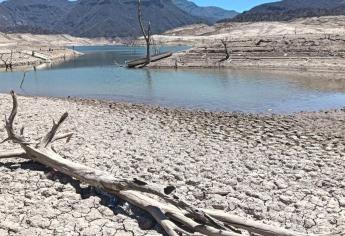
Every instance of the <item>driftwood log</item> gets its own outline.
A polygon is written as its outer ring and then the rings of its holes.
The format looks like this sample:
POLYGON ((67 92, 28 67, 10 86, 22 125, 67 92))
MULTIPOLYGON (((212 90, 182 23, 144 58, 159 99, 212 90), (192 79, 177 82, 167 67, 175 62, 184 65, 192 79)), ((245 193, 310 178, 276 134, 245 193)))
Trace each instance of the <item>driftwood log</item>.
MULTIPOLYGON (((252 235, 273 236, 303 236, 307 234, 300 233, 266 224, 248 219, 246 219, 217 210, 209 209, 200 209, 185 201, 177 195, 175 187, 149 183, 136 179, 117 177, 105 172, 91 168, 82 164, 76 163, 64 158, 55 152, 52 147, 52 143, 62 139, 70 140, 73 133, 57 134, 59 128, 68 117, 68 113, 63 114, 57 123, 53 122, 51 130, 38 142, 27 140, 23 137, 24 128, 22 128, 18 134, 13 126, 18 107, 17 98, 14 92, 11 92, 13 103, 13 107, 8 119, 5 115, 5 126, 8 136, 3 142, 10 141, 20 145, 21 150, 14 150, 11 152, 0 152, 0 159, 11 158, 20 158, 29 159, 42 164, 55 170, 63 173, 89 185, 95 187, 112 194, 146 211, 154 217, 158 224, 160 224, 167 234, 171 236, 188 235, 229 236, 241 236, 243 231, 252 235)), ((337 235, 333 233, 331 235, 337 235)))

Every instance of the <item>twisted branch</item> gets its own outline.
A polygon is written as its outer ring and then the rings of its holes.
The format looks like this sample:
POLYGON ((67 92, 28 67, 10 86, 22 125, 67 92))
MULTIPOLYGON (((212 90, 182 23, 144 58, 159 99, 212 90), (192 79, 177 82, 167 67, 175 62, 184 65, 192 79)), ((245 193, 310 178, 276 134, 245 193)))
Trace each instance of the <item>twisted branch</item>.
POLYGON ((17 143, 21 144, 26 143, 24 140, 24 138, 20 135, 15 134, 15 132, 13 126, 14 120, 17 114, 17 110, 18 106, 17 99, 15 94, 14 91, 11 91, 10 94, 12 98, 12 109, 9 117, 8 120, 5 114, 5 128, 7 132, 8 136, 6 139, 1 142, 2 143, 6 142, 7 141, 14 141, 12 142, 17 143))
MULTIPOLYGON (((53 121, 53 125, 51 129, 42 140, 38 146, 39 147, 46 147, 50 144, 51 144, 59 128, 62 124, 67 118, 68 117, 68 113, 67 112, 63 114, 59 120, 58 123, 55 123, 54 119, 53 121)), ((64 135, 65 137, 63 138, 68 138, 68 141, 72 135, 71 133, 69 136, 64 135)), ((54 140, 62 139, 62 137, 58 137, 59 138, 54 140)))
POLYGON ((26 156, 26 152, 22 150, 15 150, 7 152, 2 152, 0 155, 0 159, 15 158, 25 158, 26 156))

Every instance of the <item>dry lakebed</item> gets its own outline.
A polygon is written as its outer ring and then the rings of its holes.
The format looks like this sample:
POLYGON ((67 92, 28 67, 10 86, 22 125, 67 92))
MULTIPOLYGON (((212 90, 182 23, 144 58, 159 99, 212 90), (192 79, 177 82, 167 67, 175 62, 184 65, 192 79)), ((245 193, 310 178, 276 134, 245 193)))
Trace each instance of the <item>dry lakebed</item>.
MULTIPOLYGON (((179 193, 196 206, 220 209, 234 214, 305 233, 334 233, 345 230, 345 160, 345 109, 287 115, 260 115, 236 113, 219 113, 158 107, 125 103, 114 103, 89 100, 63 99, 19 96, 19 108, 16 126, 25 124, 25 135, 38 138, 50 128, 53 118, 57 119, 66 110, 71 114, 61 130, 76 133, 69 143, 58 142, 53 148, 67 158, 123 177, 136 176, 152 182, 175 185, 179 193)), ((41 165, 30 161, 17 159, 8 159, 0 161, 0 235, 161 235, 162 231, 146 213, 96 189, 82 185, 70 178, 53 172, 41 165)), ((0 115, 8 114, 11 108, 11 97, 7 94, 0 94, 0 115)), ((1 150, 12 150, 14 144, 7 143, 1 145, 1 150)), ((6 131, 1 124, 0 139, 6 138, 6 131)))

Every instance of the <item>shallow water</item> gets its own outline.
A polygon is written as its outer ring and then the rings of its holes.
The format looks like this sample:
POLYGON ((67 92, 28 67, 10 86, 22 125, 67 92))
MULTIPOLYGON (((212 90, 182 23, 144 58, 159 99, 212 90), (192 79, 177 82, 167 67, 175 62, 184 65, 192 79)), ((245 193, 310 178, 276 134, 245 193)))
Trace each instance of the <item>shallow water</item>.
MULTIPOLYGON (((345 106, 345 81, 326 79, 316 79, 302 75, 279 73, 217 69, 204 69, 200 70, 192 69, 175 70, 171 69, 135 69, 129 70, 118 65, 124 64, 125 60, 139 57, 144 55, 144 49, 119 46, 97 46, 92 47, 75 47, 86 55, 67 62, 41 70, 27 72, 22 90, 20 86, 24 72, 0 73, 0 92, 7 92, 12 89, 22 94, 31 95, 63 97, 70 96, 74 97, 107 99, 117 101, 124 101, 177 107, 194 108, 221 111, 264 112, 286 113, 301 111, 313 111, 322 109, 337 108, 345 106)), ((184 47, 161 48, 161 51, 174 50, 180 50, 184 47)))

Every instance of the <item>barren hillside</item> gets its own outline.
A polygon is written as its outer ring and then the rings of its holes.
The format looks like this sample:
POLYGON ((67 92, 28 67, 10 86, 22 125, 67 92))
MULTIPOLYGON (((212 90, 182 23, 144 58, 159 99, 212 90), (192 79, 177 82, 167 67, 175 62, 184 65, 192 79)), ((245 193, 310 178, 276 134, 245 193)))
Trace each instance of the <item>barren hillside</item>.
POLYGON ((345 16, 331 16, 327 17, 318 17, 299 19, 287 22, 254 22, 238 23, 221 23, 210 26, 203 24, 186 26, 170 30, 161 35, 155 35, 156 42, 164 43, 181 44, 185 43, 193 45, 206 44, 212 44, 216 39, 245 38, 256 38, 274 36, 285 36, 287 37, 291 35, 324 35, 328 34, 335 35, 345 35, 345 16))
POLYGON ((244 67, 290 69, 321 71, 329 70, 334 71, 344 71, 345 41, 345 16, 339 17, 325 17, 304 19, 300 19, 289 22, 270 22, 248 23, 227 23, 217 24, 213 26, 199 25, 195 25, 176 29, 169 31, 162 35, 155 35, 155 41, 164 44, 184 44, 196 46, 194 48, 186 52, 176 54, 172 57, 154 64, 151 66, 162 67, 244 67), (230 56, 226 57, 226 49, 222 41, 226 43, 228 55, 230 56))

